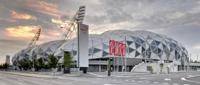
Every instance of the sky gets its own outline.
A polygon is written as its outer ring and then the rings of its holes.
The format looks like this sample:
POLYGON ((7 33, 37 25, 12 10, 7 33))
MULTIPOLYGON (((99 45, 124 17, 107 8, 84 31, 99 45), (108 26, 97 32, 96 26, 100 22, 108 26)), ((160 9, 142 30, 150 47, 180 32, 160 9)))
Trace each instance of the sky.
MULTIPOLYGON (((38 28, 42 27, 42 32, 38 44, 54 40, 63 39, 63 29, 59 28, 60 24, 64 21, 69 21, 75 13, 80 5, 86 5, 86 13, 84 23, 89 25, 89 30, 90 34, 99 34, 106 31, 111 30, 123 29, 132 31, 137 30, 144 30, 151 31, 156 33, 163 34, 176 40, 186 47, 193 60, 197 59, 197 57, 200 53, 200 5, 200 0, 0 0, 0 54, 0 58, 1 62, 4 61, 6 55, 12 55, 22 49, 27 47, 38 28)), ((200 60, 200 56, 198 59, 200 60)))

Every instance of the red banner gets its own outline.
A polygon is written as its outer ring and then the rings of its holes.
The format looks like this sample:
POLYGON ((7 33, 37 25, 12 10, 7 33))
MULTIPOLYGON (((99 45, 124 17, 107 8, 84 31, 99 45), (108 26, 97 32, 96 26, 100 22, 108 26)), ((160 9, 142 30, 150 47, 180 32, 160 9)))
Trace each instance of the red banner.
POLYGON ((119 56, 125 56, 126 50, 126 44, 125 44, 122 42, 117 41, 113 40, 110 40, 109 43, 109 53, 110 55, 119 56))

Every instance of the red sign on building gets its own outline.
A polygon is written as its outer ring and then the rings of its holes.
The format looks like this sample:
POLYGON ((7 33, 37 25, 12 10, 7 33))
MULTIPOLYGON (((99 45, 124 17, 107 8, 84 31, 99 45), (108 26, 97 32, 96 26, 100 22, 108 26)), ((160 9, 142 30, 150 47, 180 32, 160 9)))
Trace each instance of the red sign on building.
POLYGON ((125 56, 126 50, 126 44, 125 44, 122 42, 117 41, 113 40, 110 40, 109 43, 109 53, 110 55, 119 56, 125 56))

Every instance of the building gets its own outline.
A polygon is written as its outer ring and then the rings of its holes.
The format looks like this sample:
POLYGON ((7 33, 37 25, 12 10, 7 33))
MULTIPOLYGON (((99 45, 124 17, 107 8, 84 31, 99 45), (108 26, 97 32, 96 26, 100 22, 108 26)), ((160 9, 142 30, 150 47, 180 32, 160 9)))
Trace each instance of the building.
POLYGON ((6 62, 5 63, 10 65, 10 55, 6 55, 6 62))
MULTIPOLYGON (((110 57, 112 60, 112 69, 116 71, 146 71, 148 70, 144 70, 150 65, 155 69, 159 68, 164 63, 163 67, 166 68, 170 69, 170 71, 177 71, 182 70, 186 67, 188 60, 188 53, 185 47, 175 40, 164 35, 162 35, 147 31, 141 31, 143 30, 138 31, 118 30, 114 30, 110 31, 107 31, 101 34, 97 35, 90 35, 89 38, 89 49, 88 47, 89 52, 88 57, 89 55, 89 71, 106 71, 107 69, 107 62, 110 57), (110 43, 111 40, 118 42, 116 43, 121 43, 125 45, 125 52, 123 56, 121 55, 115 55, 111 53, 110 52, 110 48, 112 47, 110 43)), ((29 48, 23 50, 19 52, 13 57, 12 61, 15 62, 25 58, 28 59, 32 59, 31 56, 35 56, 38 58, 47 58, 49 54, 53 54, 59 58, 61 62, 62 61, 63 51, 67 51, 71 52, 72 56, 73 56, 74 60, 77 60, 77 40, 76 38, 68 41, 58 40, 60 41, 54 41, 42 44, 35 47, 31 49, 29 48)))

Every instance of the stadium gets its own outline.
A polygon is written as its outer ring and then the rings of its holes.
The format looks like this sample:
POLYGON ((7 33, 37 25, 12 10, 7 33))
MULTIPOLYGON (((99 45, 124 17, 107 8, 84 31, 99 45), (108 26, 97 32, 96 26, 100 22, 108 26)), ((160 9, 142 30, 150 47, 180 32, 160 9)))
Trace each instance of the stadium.
MULTIPOLYGON (((186 66, 188 61, 188 53, 185 47, 175 40, 164 35, 158 34, 148 31, 139 30, 139 31, 117 30, 110 30, 112 31, 107 31, 101 34, 93 34, 89 35, 89 49, 88 47, 89 52, 88 57, 89 55, 89 71, 107 71, 108 59, 112 57, 112 64, 111 62, 112 70, 115 71, 128 71, 128 72, 132 71, 140 72, 144 72, 148 71, 150 66, 154 70, 152 71, 157 72, 161 70, 161 67, 163 70, 161 71, 165 72, 169 71, 169 70, 174 72, 177 71, 183 70, 186 66), (122 55, 112 55, 112 53, 110 53, 110 41, 112 40, 125 44, 125 53, 122 55)), ((62 63, 64 52, 65 51, 69 51, 73 57, 73 60, 77 61, 77 39, 75 38, 67 41, 65 40, 57 40, 49 42, 29 48, 24 49, 14 55, 13 59, 12 57, 12 61, 16 66, 19 64, 17 64, 20 60, 25 59, 32 60, 32 56, 36 57, 37 59, 42 58, 44 59, 44 63, 46 59, 47 61, 48 56, 52 54, 58 58, 60 63, 61 61, 62 63)))

